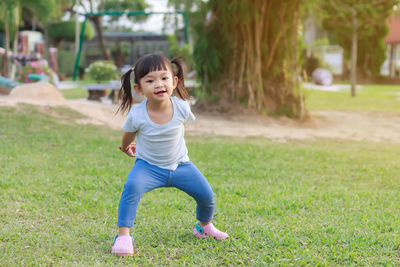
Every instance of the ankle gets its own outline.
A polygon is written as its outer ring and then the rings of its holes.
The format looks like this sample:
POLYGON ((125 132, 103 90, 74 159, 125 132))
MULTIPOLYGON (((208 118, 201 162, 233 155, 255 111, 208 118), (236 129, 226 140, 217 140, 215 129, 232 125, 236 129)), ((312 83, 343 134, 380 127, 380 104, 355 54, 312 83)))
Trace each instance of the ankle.
POLYGON ((211 221, 209 222, 200 222, 200 226, 203 227, 211 223, 211 221))
POLYGON ((129 235, 130 233, 130 228, 128 227, 119 227, 119 231, 118 236, 120 236, 129 235))

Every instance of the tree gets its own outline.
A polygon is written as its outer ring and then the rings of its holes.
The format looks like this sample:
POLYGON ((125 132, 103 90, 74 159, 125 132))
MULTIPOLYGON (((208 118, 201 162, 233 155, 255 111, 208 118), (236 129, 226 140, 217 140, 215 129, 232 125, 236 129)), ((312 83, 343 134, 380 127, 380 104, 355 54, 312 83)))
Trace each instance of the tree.
POLYGON ((55 15, 56 9, 56 0, 38 0, 34 1, 28 0, 18 0, 21 10, 20 9, 21 14, 21 18, 24 23, 25 27, 29 29, 37 29, 43 32, 45 27, 44 24, 47 23, 50 18, 55 15))
MULTIPOLYGON (((29 13, 32 21, 33 19, 38 23, 45 22, 49 19, 51 15, 54 10, 55 4, 54 0, 39 0, 35 1, 25 0, 1 0, 0 5, 1 13, 3 13, 2 20, 0 20, 4 26, 5 32, 5 46, 6 54, 8 54, 9 48, 10 38, 10 34, 11 30, 14 34, 13 41, 13 48, 14 52, 17 52, 18 38, 18 33, 20 22, 21 17, 25 24, 26 22, 24 19, 24 14, 29 13)), ((14 66, 10 76, 13 78, 15 68, 14 66)), ((6 65, 8 68, 8 59, 6 56, 6 65)))
POLYGON ((324 28, 332 32, 340 45, 345 49, 345 58, 350 58, 351 65, 350 69, 351 91, 352 97, 356 96, 357 66, 361 65, 360 69, 367 73, 371 70, 376 73, 378 64, 379 68, 384 60, 384 51, 383 39, 387 33, 386 24, 386 20, 389 16, 398 0, 371 0, 367 1, 361 0, 328 0, 322 2, 322 6, 326 13, 326 18, 324 21, 324 28), (358 58, 362 59, 361 64, 357 63, 358 58))
MULTIPOLYGON (((72 19, 72 20, 53 23, 48 26, 48 35, 50 38, 54 43, 55 47, 59 48, 62 42, 65 40, 73 42, 75 39, 76 24, 76 20, 72 19)), ((94 31, 93 27, 89 24, 86 28, 84 35, 85 40, 86 39, 92 39, 94 36, 94 31)))
POLYGON ((251 0, 247 1, 235 0, 209 0, 208 7, 209 12, 207 23, 198 28, 199 36, 195 41, 194 56, 197 66, 197 72, 207 85, 207 89, 211 94, 215 94, 222 98, 227 98, 244 102, 249 108, 253 108, 259 111, 301 118, 305 115, 303 101, 298 82, 298 26, 300 14, 300 6, 301 0, 282 1, 272 0, 251 0))
MULTIPOLYGON (((144 0, 97 0, 99 1, 94 0, 90 0, 86 1, 89 5, 89 10, 82 0, 79 1, 80 6, 84 9, 86 13, 93 13, 107 11, 143 11, 147 6, 144 0)), ((110 51, 106 48, 103 34, 102 21, 102 16, 92 15, 88 17, 94 25, 99 42, 101 50, 103 51, 104 56, 107 60, 111 60, 111 56, 110 51)))

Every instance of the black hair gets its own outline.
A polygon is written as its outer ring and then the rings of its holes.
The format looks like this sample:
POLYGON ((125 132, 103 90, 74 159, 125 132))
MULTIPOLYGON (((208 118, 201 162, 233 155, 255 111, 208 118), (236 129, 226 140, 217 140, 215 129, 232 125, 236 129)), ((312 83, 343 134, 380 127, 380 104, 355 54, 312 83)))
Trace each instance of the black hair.
POLYGON ((123 113, 128 110, 129 111, 132 105, 134 100, 132 95, 131 76, 132 70, 134 73, 133 82, 138 85, 140 85, 140 79, 147 75, 149 72, 162 70, 166 70, 171 71, 173 75, 178 77, 178 81, 177 85, 176 90, 178 97, 184 100, 189 99, 189 95, 184 85, 184 72, 181 59, 179 58, 174 58, 173 60, 169 61, 165 56, 157 54, 151 54, 140 57, 133 67, 121 77, 121 88, 119 92, 119 96, 121 103, 119 107, 117 112, 121 111, 123 113), (173 65, 176 67, 175 69, 173 65))

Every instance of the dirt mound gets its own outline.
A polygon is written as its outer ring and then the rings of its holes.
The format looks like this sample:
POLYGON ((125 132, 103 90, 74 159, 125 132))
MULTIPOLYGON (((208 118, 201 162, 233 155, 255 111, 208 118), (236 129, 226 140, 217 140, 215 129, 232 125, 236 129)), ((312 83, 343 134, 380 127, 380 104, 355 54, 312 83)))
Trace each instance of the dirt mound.
POLYGON ((25 99, 40 100, 49 100, 61 102, 65 101, 64 97, 60 91, 53 85, 47 82, 38 82, 34 83, 19 85, 12 89, 8 97, 21 99, 21 98, 25 99))

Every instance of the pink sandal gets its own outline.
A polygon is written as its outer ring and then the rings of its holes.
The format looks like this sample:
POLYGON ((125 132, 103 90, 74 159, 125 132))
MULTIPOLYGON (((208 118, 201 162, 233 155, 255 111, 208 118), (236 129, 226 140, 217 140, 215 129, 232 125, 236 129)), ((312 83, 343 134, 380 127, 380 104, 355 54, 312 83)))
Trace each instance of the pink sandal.
POLYGON ((214 227, 215 226, 211 223, 208 224, 203 227, 202 228, 199 222, 197 222, 193 227, 193 233, 196 237, 201 238, 207 238, 212 237, 216 240, 225 240, 230 236, 226 233, 221 231, 214 227))
POLYGON ((133 254, 133 247, 134 241, 133 237, 129 235, 125 235, 121 236, 116 235, 113 241, 113 245, 111 251, 111 253, 116 254, 119 256, 132 256, 133 254))

